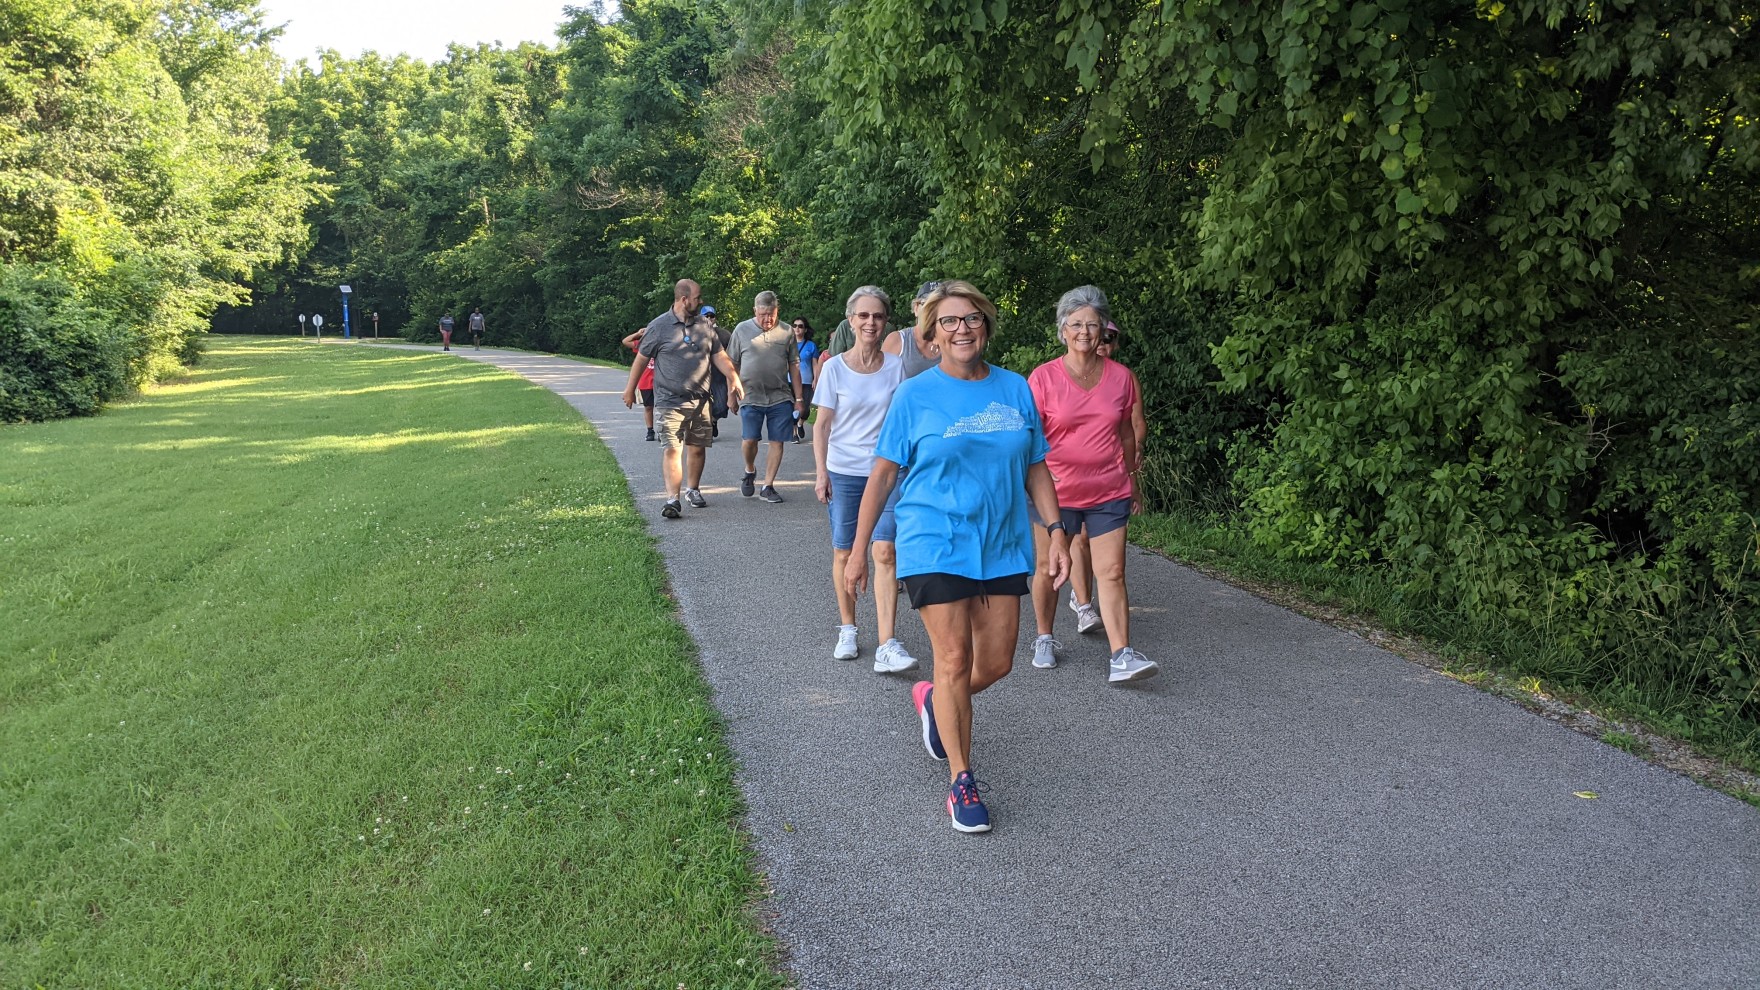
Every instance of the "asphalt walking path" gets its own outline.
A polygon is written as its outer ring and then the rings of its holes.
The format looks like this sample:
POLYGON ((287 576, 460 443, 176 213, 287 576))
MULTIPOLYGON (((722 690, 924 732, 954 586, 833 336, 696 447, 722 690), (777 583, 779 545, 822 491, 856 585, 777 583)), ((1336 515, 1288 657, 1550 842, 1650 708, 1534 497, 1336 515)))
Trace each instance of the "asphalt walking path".
POLYGON ((741 497, 737 417, 708 454, 703 508, 661 519, 658 447, 620 397, 628 373, 519 351, 456 350, 560 393, 596 427, 624 470, 658 541, 739 762, 749 827, 773 891, 769 918, 801 988, 1760 988, 1760 810, 1134 546, 1128 554, 1134 641, 1162 674, 1140 686, 1108 686, 1104 637, 1076 635, 1068 608, 1058 618, 1064 661, 1051 671, 1030 666, 1031 607, 1025 604, 1014 673, 977 699, 975 767, 996 829, 986 836, 958 835, 946 819, 946 764, 931 761, 921 743, 909 688, 927 675, 927 635, 907 604, 900 636, 925 669, 876 675, 871 597, 862 603, 862 658, 832 661, 836 618, 827 519, 813 496, 811 447, 788 445, 776 505, 741 497))

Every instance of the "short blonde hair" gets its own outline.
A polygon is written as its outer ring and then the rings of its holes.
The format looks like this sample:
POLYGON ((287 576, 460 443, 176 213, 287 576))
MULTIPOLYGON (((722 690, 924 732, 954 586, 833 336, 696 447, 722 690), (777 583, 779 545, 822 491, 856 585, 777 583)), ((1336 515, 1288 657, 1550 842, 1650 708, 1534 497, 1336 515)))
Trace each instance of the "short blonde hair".
POLYGON ((924 300, 921 312, 919 327, 921 339, 927 342, 935 341, 936 321, 940 304, 948 298, 957 297, 967 300, 986 318, 986 345, 997 330, 997 308, 981 291, 967 281, 955 279, 941 282, 937 288, 924 300))

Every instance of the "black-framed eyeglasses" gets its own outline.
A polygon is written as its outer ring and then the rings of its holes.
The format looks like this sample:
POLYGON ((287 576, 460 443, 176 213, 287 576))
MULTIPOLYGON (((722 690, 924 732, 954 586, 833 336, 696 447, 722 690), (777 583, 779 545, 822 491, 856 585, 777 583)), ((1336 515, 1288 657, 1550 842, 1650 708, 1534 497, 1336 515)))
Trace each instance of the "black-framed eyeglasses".
POLYGON ((967 328, 975 330, 987 326, 987 318, 982 312, 973 312, 962 317, 949 315, 937 317, 935 323, 938 328, 951 331, 963 322, 967 328))
POLYGON ((791 325, 796 329, 801 329, 803 330, 807 328, 807 324, 798 322, 791 325))

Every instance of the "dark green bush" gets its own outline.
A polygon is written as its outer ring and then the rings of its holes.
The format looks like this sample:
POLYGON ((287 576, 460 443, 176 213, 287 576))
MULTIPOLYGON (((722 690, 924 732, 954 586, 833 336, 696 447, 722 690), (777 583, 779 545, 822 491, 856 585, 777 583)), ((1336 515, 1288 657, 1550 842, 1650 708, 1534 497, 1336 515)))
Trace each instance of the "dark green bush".
POLYGON ((0 265, 0 423, 94 414, 106 402, 127 393, 131 387, 130 369, 138 355, 138 341, 99 312, 80 303, 72 287, 51 268, 26 265, 0 265))

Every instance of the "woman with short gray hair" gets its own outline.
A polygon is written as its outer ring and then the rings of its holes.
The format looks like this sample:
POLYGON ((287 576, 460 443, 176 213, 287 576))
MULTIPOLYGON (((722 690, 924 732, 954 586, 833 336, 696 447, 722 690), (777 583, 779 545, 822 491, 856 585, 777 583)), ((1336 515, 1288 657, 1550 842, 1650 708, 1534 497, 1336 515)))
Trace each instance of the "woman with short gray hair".
MULTIPOLYGON (((1133 411, 1140 402, 1135 378, 1128 370, 1098 353, 1111 312, 1104 292, 1088 284, 1066 292, 1058 301, 1056 337, 1066 348, 1065 354, 1036 368, 1028 379, 1050 448, 1046 461, 1054 480, 1062 525, 1071 538, 1085 533, 1099 592, 1099 608, 1089 605, 1078 610, 1077 629, 1084 634, 1104 624, 1111 648, 1109 681, 1115 683, 1146 679, 1158 673, 1158 666, 1129 645, 1129 605, 1125 582, 1125 540, 1128 521, 1136 506, 1130 452, 1135 450, 1133 411)), ((1035 530, 1041 565, 1035 572, 1031 593, 1038 630, 1032 665, 1041 668, 1055 667, 1060 646, 1053 636, 1057 610, 1055 585, 1045 576, 1052 547, 1047 535, 1035 530)))

